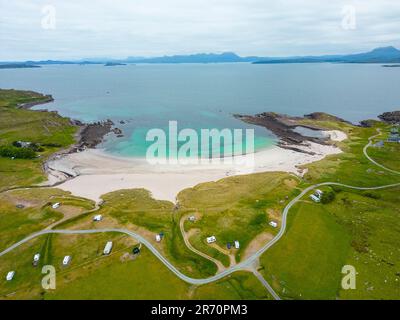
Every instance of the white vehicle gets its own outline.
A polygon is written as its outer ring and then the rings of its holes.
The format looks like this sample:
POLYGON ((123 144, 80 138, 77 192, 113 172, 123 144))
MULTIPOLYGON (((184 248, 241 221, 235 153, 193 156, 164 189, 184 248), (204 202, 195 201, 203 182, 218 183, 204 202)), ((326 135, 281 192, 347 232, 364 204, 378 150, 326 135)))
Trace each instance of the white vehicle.
POLYGON ((66 266, 70 263, 71 259, 71 256, 65 256, 62 263, 65 267, 66 266))
POLYGON ((189 219, 189 221, 194 222, 196 220, 195 216, 190 216, 189 219))
POLYGON ((239 241, 236 240, 234 243, 235 249, 239 249, 240 248, 240 244, 239 241))
POLYGON ((309 197, 315 202, 318 203, 320 202, 320 198, 316 196, 313 194, 309 197))
POLYGON ((34 255, 33 262, 35 263, 39 262, 40 256, 40 254, 38 253, 34 255))
POLYGON ((323 194, 323 192, 321 190, 317 189, 315 191, 315 195, 320 198, 323 194))
POLYGON ((155 238, 157 242, 161 242, 161 237, 158 233, 155 238))
POLYGON ((276 222, 272 221, 268 224, 274 228, 277 228, 278 224, 276 222))
POLYGON ((6 277, 6 280, 9 281, 11 281, 13 278, 15 274, 15 271, 12 271, 8 272, 8 273, 6 277))
POLYGON ((53 207, 51 208, 56 209, 60 207, 60 203, 56 203, 51 206, 53 207))
POLYGON ((215 243, 216 241, 216 237, 214 236, 210 236, 212 237, 209 237, 206 239, 208 244, 215 243))
POLYGON ((102 219, 102 215, 96 215, 93 217, 93 221, 101 221, 102 219))
POLYGON ((104 255, 109 255, 111 252, 113 245, 113 244, 110 240, 106 245, 103 252, 104 255))

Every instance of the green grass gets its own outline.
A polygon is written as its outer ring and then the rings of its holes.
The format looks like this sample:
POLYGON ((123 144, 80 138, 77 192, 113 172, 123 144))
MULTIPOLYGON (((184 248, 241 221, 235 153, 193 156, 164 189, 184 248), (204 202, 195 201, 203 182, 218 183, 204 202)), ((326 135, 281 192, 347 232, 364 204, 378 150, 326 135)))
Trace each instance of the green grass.
POLYGON ((96 234, 94 235, 53 235, 43 236, 30 242, 0 258, 0 274, 2 275, 11 270, 16 270, 15 278, 10 282, 6 282, 2 276, 0 283, 0 299, 7 299, 163 299, 269 299, 266 291, 252 274, 244 272, 236 273, 227 278, 212 284, 201 286, 194 286, 186 283, 178 278, 159 261, 156 257, 143 247, 139 256, 133 260, 126 260, 120 259, 124 254, 130 252, 136 243, 125 236, 114 234, 96 234), (40 271, 43 264, 51 264, 55 266, 57 277, 57 288, 53 291, 46 291, 41 288, 40 284, 42 276, 40 271), (105 242, 112 240, 114 244, 112 255, 105 257, 101 253, 105 242), (31 264, 33 255, 37 252, 41 252, 42 258, 39 266, 35 268, 31 264), (72 255, 72 260, 68 267, 61 267, 62 257, 67 254, 72 255))
MULTIPOLYGON (((289 214, 288 228, 283 238, 262 256, 261 260, 264 276, 285 299, 397 299, 400 295, 398 266, 400 262, 400 252, 398 248, 398 239, 400 227, 400 211, 398 205, 400 198, 399 188, 375 191, 355 191, 340 187, 333 187, 336 193, 335 201, 325 205, 313 203, 306 197, 292 208, 289 214), (347 264, 354 265, 358 273, 356 290, 341 290, 341 268, 347 264)), ((376 134, 376 128, 359 128, 344 124, 329 123, 326 127, 346 131, 350 139, 339 144, 345 152, 306 166, 309 170, 301 187, 320 182, 330 181, 359 186, 378 186, 400 182, 400 176, 389 173, 369 162, 361 152, 369 137, 376 134)), ((379 149, 379 154, 369 148, 368 153, 379 161, 386 159, 385 164, 395 170, 398 164, 396 150, 389 147, 379 149)), ((377 126, 383 128, 382 123, 377 126)))
POLYGON ((50 203, 60 202, 64 205, 74 206, 78 209, 86 210, 93 208, 93 202, 88 200, 74 197, 67 192, 56 189, 31 189, 29 190, 15 190, 0 194, 0 251, 27 236, 35 232, 43 229, 62 218, 63 214, 58 211, 51 208, 50 203), (20 209, 15 206, 22 203, 25 207, 20 209))
MULTIPOLYGON (((174 210, 174 206, 171 202, 165 201, 161 201, 153 199, 148 191, 141 189, 136 189, 132 190, 121 190, 107 194, 102 197, 104 202, 100 210, 95 214, 100 214, 107 218, 111 218, 117 221, 118 225, 129 229, 133 226, 140 227, 151 232, 145 235, 153 240, 156 233, 163 232, 162 248, 166 257, 178 267, 184 273, 197 277, 204 277, 214 275, 217 270, 215 264, 191 252, 184 243, 179 227, 179 221, 182 213, 174 210)), ((84 215, 74 219, 62 225, 62 228, 68 228, 91 220, 91 216, 84 215)))
POLYGON ((374 139, 373 143, 383 140, 384 142, 384 147, 379 148, 372 146, 367 150, 369 156, 379 163, 390 169, 400 171, 400 143, 386 142, 390 132, 390 127, 388 127, 383 130, 383 134, 374 139), (390 154, 390 156, 387 155, 390 154))
POLYGON ((263 275, 278 292, 283 297, 291 299, 334 299, 340 283, 340 271, 346 259, 349 248, 350 238, 343 228, 335 222, 334 218, 324 211, 322 206, 316 207, 310 204, 302 203, 292 209, 289 226, 286 234, 279 242, 262 256, 261 264, 264 268, 263 275))
POLYGON ((242 252, 253 238, 260 233, 267 231, 274 235, 277 230, 269 226, 270 217, 267 211, 272 209, 279 214, 292 195, 298 192, 295 188, 299 182, 296 178, 286 173, 262 173, 228 178, 215 182, 204 183, 193 188, 182 191, 178 196, 181 210, 200 214, 201 218, 194 223, 185 222, 186 231, 192 228, 200 229, 200 238, 191 243, 198 249, 206 252, 216 258, 221 259, 220 253, 206 245, 205 240, 208 236, 215 235, 219 246, 226 249, 226 243, 238 240, 241 244, 241 249, 235 251, 237 260, 240 260, 242 252))
POLYGON ((13 142, 19 140, 39 143, 42 144, 55 144, 60 146, 60 148, 46 147, 44 152, 40 153, 41 158, 31 160, 27 159, 12 160, 8 158, 0 158, 0 191, 9 188, 19 186, 26 186, 45 181, 45 177, 42 171, 42 163, 44 159, 61 148, 64 148, 74 143, 74 135, 76 131, 76 127, 71 125, 69 119, 61 117, 57 114, 53 112, 47 112, 19 109, 16 107, 22 103, 43 101, 48 98, 40 94, 28 91, 6 90, 0 89, 0 145, 9 145, 13 142))

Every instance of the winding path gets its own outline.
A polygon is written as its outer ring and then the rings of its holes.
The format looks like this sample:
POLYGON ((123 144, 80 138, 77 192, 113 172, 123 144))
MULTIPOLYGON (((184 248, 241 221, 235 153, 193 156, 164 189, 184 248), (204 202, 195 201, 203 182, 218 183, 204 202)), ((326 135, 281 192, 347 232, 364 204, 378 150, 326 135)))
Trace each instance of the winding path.
MULTIPOLYGON (((325 182, 313 185, 305 189, 288 204, 283 210, 281 227, 277 235, 260 249, 245 260, 209 278, 199 279, 192 278, 182 273, 163 256, 150 242, 140 235, 125 229, 113 229, 115 228, 84 230, 44 230, 33 234, 16 243, 0 253, 0 257, 15 249, 25 243, 33 239, 42 235, 53 234, 84 234, 107 233, 113 232, 125 234, 144 244, 167 268, 182 280, 188 283, 196 285, 202 285, 214 282, 232 274, 237 271, 245 269, 251 268, 261 255, 281 239, 286 230, 287 222, 287 217, 290 209, 306 194, 316 188, 323 186, 339 186, 356 190, 378 190, 390 188, 399 187, 400 183, 382 186, 372 187, 359 187, 333 182, 325 182)), ((279 297, 262 276, 257 271, 253 272, 256 276, 263 284, 273 296, 275 299, 279 299, 279 297)), ((400 172, 388 169, 377 163, 369 157, 366 151, 371 144, 374 137, 369 138, 369 143, 364 149, 364 155, 373 163, 388 171, 399 174, 400 172)))

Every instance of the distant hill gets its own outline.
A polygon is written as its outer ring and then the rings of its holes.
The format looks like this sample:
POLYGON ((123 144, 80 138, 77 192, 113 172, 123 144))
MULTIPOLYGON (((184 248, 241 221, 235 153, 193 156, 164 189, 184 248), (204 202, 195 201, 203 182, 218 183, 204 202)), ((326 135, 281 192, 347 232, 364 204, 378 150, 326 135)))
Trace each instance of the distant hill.
POLYGON ((242 57, 232 52, 225 52, 220 54, 212 53, 202 53, 187 55, 176 55, 157 57, 129 57, 125 59, 99 58, 88 58, 74 61, 54 60, 31 61, 6 63, 0 64, 0 68, 6 65, 15 65, 15 67, 22 67, 26 65, 25 67, 45 65, 70 64, 84 65, 91 64, 114 65, 148 63, 169 64, 192 63, 234 63, 245 62, 257 64, 276 64, 299 63, 321 63, 325 62, 338 63, 374 63, 391 64, 400 63, 400 50, 391 46, 387 47, 377 48, 369 52, 356 54, 344 55, 303 56, 285 57, 260 57, 254 56, 242 57))
POLYGON ((179 63, 222 63, 245 62, 250 62, 257 61, 260 57, 241 57, 234 53, 230 52, 224 52, 226 53, 218 54, 210 53, 208 54, 204 53, 188 55, 178 55, 168 56, 149 58, 139 58, 131 57, 126 60, 127 62, 142 63, 170 63, 174 64, 179 63))
POLYGON ((389 47, 384 47, 375 49, 369 52, 365 53, 346 55, 317 56, 294 57, 280 58, 264 58, 252 63, 257 64, 268 64, 291 63, 319 63, 324 62, 347 63, 400 63, 400 50, 399 50, 391 46, 389 47))
POLYGON ((40 66, 32 64, 24 63, 0 63, 0 69, 11 69, 28 68, 40 68, 40 66))

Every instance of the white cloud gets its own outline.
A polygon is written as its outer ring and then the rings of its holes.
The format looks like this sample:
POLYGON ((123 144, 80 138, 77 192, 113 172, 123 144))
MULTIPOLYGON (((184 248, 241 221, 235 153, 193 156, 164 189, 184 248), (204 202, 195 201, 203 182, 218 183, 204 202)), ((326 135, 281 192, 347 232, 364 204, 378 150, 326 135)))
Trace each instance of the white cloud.
POLYGON ((55 59, 108 56, 118 57, 133 56, 148 56, 185 53, 234 51, 242 55, 251 55, 274 56, 355 52, 385 45, 400 46, 400 2, 396 0, 196 0, 70 0, 66 1, 58 0, 0 0, 0 60, 55 59), (341 29, 342 10, 343 5, 355 5, 357 16, 357 27, 354 31, 341 29), (53 5, 56 9, 57 26, 55 30, 41 29, 42 9, 44 5, 53 5))

